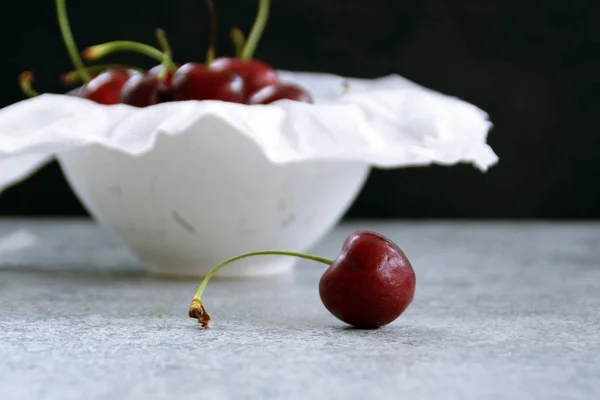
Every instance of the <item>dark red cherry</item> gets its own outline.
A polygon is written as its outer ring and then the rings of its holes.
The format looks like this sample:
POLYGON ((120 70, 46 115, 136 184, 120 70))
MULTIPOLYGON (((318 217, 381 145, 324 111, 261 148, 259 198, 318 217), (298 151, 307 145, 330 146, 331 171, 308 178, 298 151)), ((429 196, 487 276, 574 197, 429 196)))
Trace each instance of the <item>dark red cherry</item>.
POLYGON ((136 75, 131 71, 123 69, 110 69, 101 73, 85 84, 78 90, 78 96, 84 98, 94 101, 101 104, 109 105, 118 104, 121 90, 132 74, 136 75))
POLYGON ((119 98, 119 102, 137 107, 147 107, 158 103, 159 91, 162 84, 156 76, 148 74, 137 74, 130 77, 123 87, 119 98))
POLYGON ((278 74, 271 66, 255 59, 243 60, 237 58, 227 57, 221 57, 214 60, 210 65, 210 69, 219 70, 229 70, 241 76, 244 81, 247 93, 253 93, 267 86, 272 85, 278 82, 278 74))
POLYGON ((164 82, 160 82, 159 84, 157 96, 157 102, 159 103, 163 103, 173 101, 173 92, 171 87, 166 85, 164 82))
POLYGON ((279 250, 261 250, 238 255, 219 264, 206 275, 195 294, 188 310, 188 316, 197 320, 202 327, 208 328, 211 317, 207 312, 202 300, 202 296, 207 283, 218 270, 235 261, 253 256, 275 255, 297 257, 329 265, 319 281, 319 294, 324 305, 335 317, 355 327, 371 329, 378 328, 390 323, 399 317, 407 308, 414 298, 416 279, 412 266, 401 249, 389 239, 380 234, 367 231, 356 231, 346 238, 339 256, 334 260, 315 255, 279 250))
POLYGON ((171 82, 174 101, 197 100, 218 100, 230 102, 243 102, 246 93, 244 83, 240 76, 228 70, 215 70, 206 68, 203 64, 195 63, 188 63, 181 66, 174 74, 171 82))
MULTIPOLYGON (((165 75, 161 81, 158 89, 158 93, 157 102, 160 103, 168 102, 173 100, 173 93, 171 85, 174 71, 168 70, 165 75)), ((163 64, 159 64, 149 70, 148 74, 157 78, 160 78, 160 75, 164 68, 163 64)), ((179 65, 176 66, 179 67, 179 65)))
POLYGON ((321 277, 319 284, 319 294, 324 305, 333 315, 342 321, 359 328, 376 328, 389 324, 400 316, 412 302, 415 291, 416 278, 411 264, 401 249, 389 239, 377 233, 366 231, 358 231, 351 234, 344 242, 341 253, 321 277))
POLYGON ((246 102, 249 104, 269 104, 279 100, 283 100, 285 99, 309 103, 313 103, 313 100, 309 93, 304 89, 294 84, 278 83, 263 88, 256 92, 250 95, 246 102))

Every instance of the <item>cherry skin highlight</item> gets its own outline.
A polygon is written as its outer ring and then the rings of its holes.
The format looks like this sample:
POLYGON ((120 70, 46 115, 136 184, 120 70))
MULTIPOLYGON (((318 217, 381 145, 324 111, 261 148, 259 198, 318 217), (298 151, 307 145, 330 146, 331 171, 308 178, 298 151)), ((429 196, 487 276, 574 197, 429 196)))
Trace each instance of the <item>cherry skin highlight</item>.
POLYGON ((278 83, 278 84, 267 86, 250 95, 247 101, 248 104, 269 104, 279 100, 283 100, 285 99, 309 103, 313 103, 313 100, 306 90, 296 85, 283 83, 278 83))
POLYGON ((244 81, 247 93, 253 93, 267 86, 275 84, 278 82, 278 74, 271 66, 255 59, 246 60, 242 60, 238 58, 228 57, 221 57, 214 60, 210 65, 210 69, 223 71, 226 70, 234 72, 241 77, 244 81))
POLYGON ((338 319, 357 328, 372 329, 379 328, 396 320, 406 309, 414 298, 416 280, 414 271, 409 261, 401 249, 389 239, 377 233, 366 231, 357 231, 350 235, 344 242, 341 253, 321 277, 319 284, 319 293, 324 306, 338 319))
POLYGON ((150 106, 158 103, 159 91, 162 84, 156 76, 148 74, 136 74, 129 78, 128 80, 122 88, 119 99, 119 102, 140 108, 150 106))
POLYGON ((128 80, 133 74, 131 71, 123 69, 111 69, 103 72, 96 76, 89 82, 83 85, 79 90, 77 94, 80 97, 88 99, 104 105, 113 105, 119 102, 120 93, 122 88, 128 80))
POLYGON ((188 63, 181 66, 174 74, 171 82, 174 101, 197 100, 217 100, 240 103, 244 101, 246 93, 243 80, 239 75, 227 70, 214 70, 207 68, 202 64, 196 63, 188 63))
MULTIPOLYGON (((164 65, 160 64, 153 67, 147 72, 148 74, 157 77, 155 78, 160 78, 160 76, 164 69, 164 65)), ((168 69, 165 74, 164 77, 164 83, 168 85, 170 85, 172 81, 172 78, 175 72, 176 71, 170 70, 168 69)), ((179 65, 176 66, 179 68, 179 65)))

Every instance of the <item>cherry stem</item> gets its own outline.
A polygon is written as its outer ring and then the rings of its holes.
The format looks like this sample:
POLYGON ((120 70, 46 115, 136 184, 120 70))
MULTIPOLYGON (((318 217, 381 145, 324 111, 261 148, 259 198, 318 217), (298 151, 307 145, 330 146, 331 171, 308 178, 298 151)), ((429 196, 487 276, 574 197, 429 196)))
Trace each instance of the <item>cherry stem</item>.
POLYGON ((35 97, 40 95, 40 93, 33 89, 31 84, 33 80, 34 74, 30 71, 25 71, 19 75, 19 85, 24 94, 30 98, 35 97))
POLYGON ((242 54, 246 38, 245 37, 242 31, 238 28, 232 28, 230 32, 230 37, 235 49, 235 54, 237 58, 240 58, 242 54))
MULTIPOLYGON (((141 43, 130 41, 113 41, 89 47, 82 52, 84 59, 91 61, 95 61, 115 52, 120 52, 129 51, 141 53, 158 61, 163 62, 165 58, 165 53, 151 46, 141 43)), ((176 66, 172 60, 169 60, 169 69, 176 71, 176 66)))
POLYGON ((204 0, 209 14, 209 25, 210 23, 209 32, 209 46, 207 51, 206 60, 206 65, 209 66, 213 61, 215 57, 216 51, 217 29, 217 23, 216 12, 213 0, 204 0))
POLYGON ((66 0, 56 0, 56 8, 59 25, 65 46, 66 46, 72 62, 77 71, 82 81, 86 83, 90 81, 90 75, 84 65, 77 48, 75 41, 73 37, 68 18, 66 8, 66 0))
POLYGON ((159 74, 158 77, 159 80, 163 81, 166 79, 168 70, 170 65, 173 64, 172 59, 172 52, 171 47, 167 39, 166 34, 163 29, 156 29, 155 34, 158 42, 164 54, 162 62, 162 69, 159 74))
POLYGON ((314 255, 289 251, 265 250, 246 253, 231 258, 221 263, 212 269, 205 277, 198 288, 190 305, 189 314, 194 317, 198 317, 201 323, 201 316, 205 316, 206 324, 209 318, 201 301, 203 293, 210 279, 223 267, 231 263, 248 257, 262 255, 280 255, 297 257, 322 263, 328 265, 330 265, 335 261, 330 259, 314 255))
POLYGON ((259 0, 259 9, 253 26, 241 55, 239 59, 251 59, 253 56, 261 37, 268 19, 269 13, 270 4, 270 0, 259 0))
MULTIPOLYGON (((143 72, 143 69, 137 67, 119 64, 99 64, 87 67, 87 69, 92 75, 96 75, 106 70, 111 69, 117 69, 134 70, 139 72, 143 72)), ((61 75, 60 78, 61 82, 66 85, 72 85, 76 84, 80 82, 80 77, 77 70, 73 71, 70 71, 61 75)))

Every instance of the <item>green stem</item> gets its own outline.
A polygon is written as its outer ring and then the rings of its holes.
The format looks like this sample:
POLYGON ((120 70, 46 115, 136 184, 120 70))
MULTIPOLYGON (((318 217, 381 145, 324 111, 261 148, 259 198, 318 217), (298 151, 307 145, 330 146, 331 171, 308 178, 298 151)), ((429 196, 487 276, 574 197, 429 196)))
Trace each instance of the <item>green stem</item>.
MULTIPOLYGON (((172 57, 172 52, 171 47, 167 39, 166 34, 163 29, 158 28, 160 29, 156 29, 155 33, 158 43, 167 59, 172 57)), ((163 59, 165 58, 164 56, 163 59)))
POLYGON ((164 54, 162 62, 162 68, 159 74, 158 79, 164 81, 166 78, 169 67, 172 63, 172 52, 171 47, 167 39, 166 34, 163 29, 156 29, 155 33, 158 42, 164 54))
POLYGON ((242 31, 238 28, 232 28, 230 32, 230 38, 233 43, 235 51, 235 57, 240 58, 242 54, 244 47, 246 38, 245 37, 242 31))
MULTIPOLYGON (((100 64, 87 67, 88 72, 93 75, 96 75, 106 70, 111 69, 117 69, 134 70, 139 72, 143 72, 143 69, 138 67, 126 65, 118 64, 100 64)), ((61 82, 66 85, 72 85, 76 84, 80 82, 80 77, 77 70, 73 71, 70 71, 61 75, 60 78, 61 82)))
POLYGON ((58 20, 64 43, 69 53, 71 60, 79 75, 82 81, 86 83, 90 81, 90 74, 86 69, 80 56, 75 42, 73 37, 68 18, 66 8, 66 0, 56 0, 56 7, 58 20))
POLYGON ((210 317, 205 308, 201 300, 204 291, 210 279, 223 267, 235 261, 252 256, 265 255, 280 255, 297 257, 323 263, 323 264, 330 265, 335 261, 323 257, 302 253, 289 251, 267 250, 262 251, 258 251, 242 254, 229 259, 219 264, 210 271, 203 280, 197 290, 191 302, 188 312, 189 317, 197 319, 200 325, 205 328, 209 328, 210 317))
POLYGON ((259 0, 259 9, 253 26, 241 55, 240 59, 251 59, 253 56, 264 29, 269 16, 270 0, 259 0))
POLYGON ((209 14, 209 25, 210 23, 209 32, 209 46, 207 51, 206 60, 206 66, 210 66, 213 61, 215 57, 216 52, 217 20, 215 8, 213 0, 204 0, 209 14))
POLYGON ((328 265, 330 265, 335 261, 330 259, 314 255, 289 251, 267 250, 263 251, 258 251, 242 254, 229 259, 214 267, 205 277, 198 288, 194 297, 195 299, 200 300, 207 284, 212 277, 223 267, 231 263, 251 256, 266 255, 278 255, 298 257, 322 263, 328 265))
POLYGON ((19 75, 19 85, 23 93, 30 98, 35 97, 40 95, 40 93, 33 89, 31 84, 33 80, 33 73, 29 71, 25 71, 19 75))
MULTIPOLYGON (((89 47, 82 52, 84 59, 91 61, 95 61, 115 52, 120 52, 131 51, 140 53, 155 59, 160 62, 164 61, 165 53, 151 46, 141 43, 130 41, 113 41, 89 47)), ((174 71, 176 67, 172 60, 169 60, 169 68, 174 71)))

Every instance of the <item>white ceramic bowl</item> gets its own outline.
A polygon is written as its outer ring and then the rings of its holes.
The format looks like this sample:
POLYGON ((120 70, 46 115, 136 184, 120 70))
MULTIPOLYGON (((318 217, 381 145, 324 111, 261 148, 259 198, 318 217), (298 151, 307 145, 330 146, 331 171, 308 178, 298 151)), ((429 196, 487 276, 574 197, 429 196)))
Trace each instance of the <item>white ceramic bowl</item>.
MULTIPOLYGON (((23 178, 53 157, 57 157, 72 188, 95 219, 113 230, 151 271, 164 275, 201 276, 223 260, 245 252, 270 249, 306 251, 337 222, 352 203, 363 186, 371 166, 393 168, 431 164, 452 165, 458 162, 469 162, 484 170, 496 162, 497 157, 485 142, 490 123, 485 112, 469 104, 421 87, 399 76, 391 76, 373 80, 359 80, 324 74, 280 72, 283 80, 299 83, 315 97, 316 105, 284 101, 278 106, 248 106, 218 101, 165 103, 142 109, 122 105, 104 106, 71 96, 43 95, 0 110, 0 189, 23 178)), ((262 256, 240 261, 220 271, 218 276, 252 276, 278 274, 290 269, 298 259, 278 256, 262 256)))
MULTIPOLYGON (((277 166, 268 161, 256 144, 216 118, 205 120, 203 132, 188 131, 176 136, 159 135, 155 146, 148 152, 135 156, 99 145, 92 145, 59 153, 58 159, 68 181, 79 198, 96 220, 112 229, 153 273, 173 276, 200 276, 225 259, 245 252, 268 249, 305 251, 338 222, 362 188, 370 168, 366 163, 351 161, 307 161, 277 166)), ((219 276, 263 276, 281 273, 290 269, 297 260, 289 257, 262 256, 249 258, 233 264, 220 271, 219 276)))

